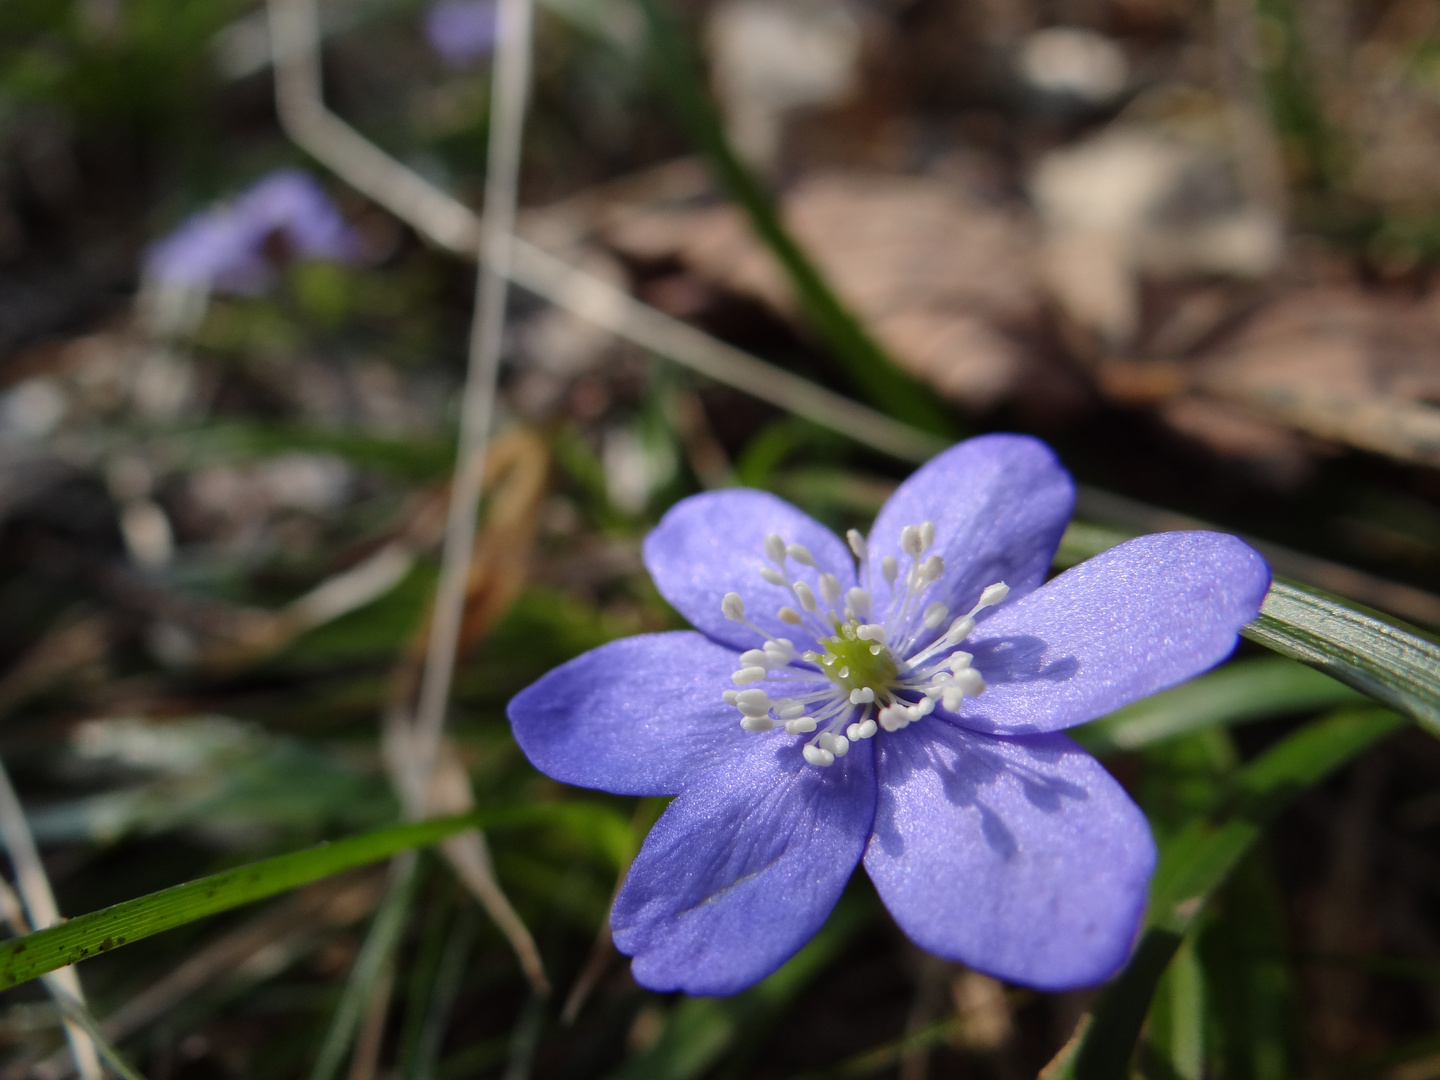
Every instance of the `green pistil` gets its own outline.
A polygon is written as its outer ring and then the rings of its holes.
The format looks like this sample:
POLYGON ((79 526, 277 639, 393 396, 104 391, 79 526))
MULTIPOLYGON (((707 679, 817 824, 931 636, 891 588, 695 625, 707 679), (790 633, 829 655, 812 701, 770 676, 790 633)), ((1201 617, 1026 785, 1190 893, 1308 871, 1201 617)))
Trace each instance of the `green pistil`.
POLYGON ((857 638, 853 624, 843 624, 836 636, 823 641, 826 652, 821 659, 822 668, 832 681, 848 690, 870 687, 878 692, 888 686, 898 676, 898 670, 887 648, 881 647, 877 656, 871 650, 877 643, 857 638))

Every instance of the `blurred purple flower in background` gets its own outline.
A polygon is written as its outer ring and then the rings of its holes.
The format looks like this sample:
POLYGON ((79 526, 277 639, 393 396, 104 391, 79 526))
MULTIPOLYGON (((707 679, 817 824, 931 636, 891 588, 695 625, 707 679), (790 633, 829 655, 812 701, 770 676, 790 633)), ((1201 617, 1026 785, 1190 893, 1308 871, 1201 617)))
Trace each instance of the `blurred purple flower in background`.
POLYGON ((991 435, 960 443, 916 471, 883 507, 868 538, 852 530, 845 541, 774 495, 746 489, 701 494, 675 505, 645 541, 644 559, 661 593, 701 631, 649 634, 613 642, 557 668, 513 699, 508 711, 519 746, 542 772, 567 783, 630 795, 678 795, 643 844, 611 911, 614 939, 644 987, 702 994, 733 994, 772 973, 820 928, 860 860, 898 924, 921 947, 999 978, 1051 991, 1102 982, 1126 962, 1142 917, 1156 853, 1143 814, 1098 762, 1060 732, 1205 671, 1232 653, 1241 627, 1256 616, 1271 579, 1264 559, 1235 537, 1209 532, 1166 533, 1134 539, 1044 582, 1074 502, 1073 482, 1047 446, 1027 436, 991 435))
POLYGON ((496 45, 497 29, 496 0, 438 0, 427 9, 424 20, 425 35, 432 48, 448 66, 455 68, 468 67, 490 54, 496 45))
POLYGON ((284 255, 298 259, 352 262, 362 253, 360 240, 313 177, 299 170, 287 169, 268 174, 232 202, 193 214, 170 235, 148 248, 143 267, 147 279, 162 285, 171 283, 248 295, 260 293, 273 278, 271 243, 281 242, 284 255))

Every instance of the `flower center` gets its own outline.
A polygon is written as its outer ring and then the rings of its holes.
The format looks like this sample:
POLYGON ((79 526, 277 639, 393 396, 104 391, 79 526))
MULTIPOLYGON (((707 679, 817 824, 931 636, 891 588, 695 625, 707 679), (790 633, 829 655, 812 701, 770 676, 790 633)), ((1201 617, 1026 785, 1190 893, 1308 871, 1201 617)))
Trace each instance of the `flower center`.
POLYGON ((759 682, 794 684, 795 693, 775 701, 761 688, 725 689, 723 699, 739 710, 743 729, 762 733, 782 724, 790 735, 815 733, 802 749, 809 763, 825 768, 847 753, 852 742, 873 737, 879 729, 894 732, 932 712, 938 702, 953 713, 966 697, 983 693, 985 682, 970 665, 971 653, 953 649, 972 632, 976 613, 1004 601, 1010 589, 1002 582, 987 587, 970 613, 954 619, 941 635, 922 649, 917 642, 944 624, 950 613, 945 602, 929 600, 944 576, 944 561, 937 555, 926 555, 934 543, 934 525, 927 522, 901 530, 901 548, 909 562, 902 586, 900 560, 890 555, 880 560, 880 572, 891 590, 888 610, 877 616, 869 583, 870 571, 866 541, 855 529, 846 534, 863 584, 844 591, 839 578, 817 562, 808 548, 771 533, 763 547, 770 564, 759 571, 765 582, 787 589, 796 604, 779 607, 776 616, 784 623, 809 629, 824 651, 798 654, 789 638, 772 638, 748 618, 742 596, 728 592, 721 603, 724 616, 751 629, 762 639, 762 647, 744 651, 732 680, 738 688, 759 682), (788 574, 791 560, 818 572, 818 590, 788 574))

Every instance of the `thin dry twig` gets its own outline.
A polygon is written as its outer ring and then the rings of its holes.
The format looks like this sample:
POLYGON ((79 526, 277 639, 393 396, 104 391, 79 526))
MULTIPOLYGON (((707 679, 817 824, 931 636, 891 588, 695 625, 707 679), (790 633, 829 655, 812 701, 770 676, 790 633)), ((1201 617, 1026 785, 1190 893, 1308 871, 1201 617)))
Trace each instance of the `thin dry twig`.
MULTIPOLYGON (((29 927, 44 928, 60 922, 60 915, 48 877, 23 810, 4 766, 0 762, 0 835, 9 853, 28 926, 14 925, 17 933, 27 932, 29 927)), ((65 1019, 66 1035, 76 1067, 83 1080, 102 1080, 103 1074, 95 1041, 84 1025, 67 1015, 65 1019)), ((84 1010, 84 998, 78 974, 73 967, 63 967, 45 977, 45 985, 64 1012, 66 1004, 84 1010)))

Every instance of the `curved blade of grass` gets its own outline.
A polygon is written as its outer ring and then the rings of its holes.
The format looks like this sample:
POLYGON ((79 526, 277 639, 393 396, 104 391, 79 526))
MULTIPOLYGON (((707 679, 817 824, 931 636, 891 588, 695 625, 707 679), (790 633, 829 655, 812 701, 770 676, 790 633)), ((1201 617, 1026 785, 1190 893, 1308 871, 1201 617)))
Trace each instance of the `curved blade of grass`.
POLYGON ((1257 619, 1242 630, 1245 636, 1275 651, 1301 661, 1411 717, 1433 735, 1440 736, 1440 645, 1418 631, 1398 624, 1364 608, 1290 582, 1277 579, 1267 596, 1257 619))
POLYGON ((1227 800, 1209 818, 1197 821, 1163 845, 1152 886, 1148 925, 1128 966, 1100 997, 1091 1023, 1065 1059, 1052 1064, 1045 1074, 1048 1080, 1122 1080, 1129 1076, 1130 1059, 1160 978, 1209 896, 1223 883, 1268 824, 1294 798, 1404 724, 1404 718, 1386 710, 1369 708, 1334 713, 1288 736, 1241 771, 1227 800))
POLYGON ((1305 665, 1279 657, 1262 657, 1237 661, 1190 682, 1141 700, 1068 733, 1095 756, 1136 749, 1204 727, 1230 724, 1362 702, 1362 694, 1305 665))
POLYGON ((783 268, 808 318, 867 400, 884 411, 926 431, 955 435, 956 424, 936 402, 936 396, 899 370, 836 295, 824 277, 785 228, 765 188, 733 149, 698 72, 702 69, 692 47, 657 0, 638 0, 650 33, 659 74, 688 133, 707 159, 732 197, 747 214, 756 233, 783 268))
POLYGON ((428 846, 477 825, 478 815, 468 814, 399 825, 300 851, 266 859, 108 907, 0 944, 0 990, 163 931, 357 867, 377 862, 402 851, 428 846))

